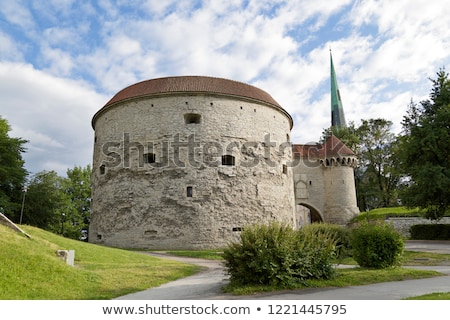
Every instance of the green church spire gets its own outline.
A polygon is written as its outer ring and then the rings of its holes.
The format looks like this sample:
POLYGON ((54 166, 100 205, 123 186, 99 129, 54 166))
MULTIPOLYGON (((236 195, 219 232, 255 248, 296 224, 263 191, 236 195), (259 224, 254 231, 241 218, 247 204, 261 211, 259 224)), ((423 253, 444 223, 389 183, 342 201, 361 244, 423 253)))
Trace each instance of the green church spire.
POLYGON ((331 75, 331 125, 338 127, 346 127, 346 123, 340 94, 337 82, 336 75, 334 67, 330 48, 330 53, 331 75))

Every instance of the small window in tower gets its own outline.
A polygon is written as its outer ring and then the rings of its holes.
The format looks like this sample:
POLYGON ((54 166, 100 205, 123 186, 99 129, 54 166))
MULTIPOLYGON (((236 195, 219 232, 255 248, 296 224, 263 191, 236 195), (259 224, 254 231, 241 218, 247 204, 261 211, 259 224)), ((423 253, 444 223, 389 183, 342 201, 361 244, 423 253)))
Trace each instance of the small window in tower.
POLYGON ((99 171, 100 169, 100 174, 103 174, 101 175, 105 174, 106 170, 106 166, 104 164, 100 166, 99 171))
POLYGON ((102 235, 101 234, 97 234, 97 240, 101 240, 102 239, 102 235))
POLYGON ((187 197, 193 197, 193 188, 192 186, 188 186, 186 189, 187 195, 187 197))
POLYGON ((243 227, 233 227, 232 230, 234 232, 236 232, 243 231, 243 227))
POLYGON ((309 185, 311 186, 312 185, 312 181, 310 179, 309 181, 309 185))
POLYGON ((201 122, 201 116, 202 115, 193 113, 189 113, 184 115, 185 123, 186 124, 200 124, 201 122))
POLYGON ((156 157, 154 153, 147 153, 143 155, 143 162, 146 163, 155 163, 156 161, 156 157))
POLYGON ((287 166, 288 165, 283 164, 282 168, 282 172, 283 174, 287 174, 288 173, 287 166))
POLYGON ((233 166, 235 165, 235 157, 231 155, 223 155, 222 158, 222 165, 233 166))

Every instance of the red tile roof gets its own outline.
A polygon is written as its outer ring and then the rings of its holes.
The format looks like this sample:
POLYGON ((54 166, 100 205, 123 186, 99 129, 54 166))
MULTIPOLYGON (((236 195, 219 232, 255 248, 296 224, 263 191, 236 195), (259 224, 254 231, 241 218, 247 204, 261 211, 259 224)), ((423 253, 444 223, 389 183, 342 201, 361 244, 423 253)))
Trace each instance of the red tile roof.
POLYGON ((346 156, 355 156, 355 153, 351 150, 340 140, 335 136, 333 135, 328 138, 324 144, 308 144, 304 145, 296 144, 293 145, 293 153, 294 157, 306 157, 310 159, 315 159, 336 158, 346 156))
POLYGON ((132 85, 121 90, 108 101, 102 109, 93 116, 93 125, 98 114, 105 109, 118 102, 136 98, 154 95, 181 93, 214 94, 232 96, 254 100, 270 105, 280 110, 290 119, 291 127, 293 123, 291 116, 266 92, 256 87, 241 82, 225 79, 212 77, 198 76, 178 76, 176 77, 169 77, 153 79, 140 82, 132 85))

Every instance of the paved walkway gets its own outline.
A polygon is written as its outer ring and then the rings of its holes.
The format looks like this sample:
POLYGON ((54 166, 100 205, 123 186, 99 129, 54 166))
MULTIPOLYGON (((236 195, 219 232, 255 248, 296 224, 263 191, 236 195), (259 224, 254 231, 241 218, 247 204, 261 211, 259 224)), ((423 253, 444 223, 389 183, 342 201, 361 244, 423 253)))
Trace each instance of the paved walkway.
MULTIPOLYGON (((154 288, 116 298, 124 300, 206 300, 210 299, 217 300, 251 300, 255 299, 274 300, 396 300, 436 292, 450 292, 450 266, 410 267, 411 268, 436 270, 446 275, 424 279, 398 281, 340 288, 327 288, 296 290, 247 296, 235 296, 222 293, 221 289, 228 281, 221 261, 217 261, 189 258, 171 256, 161 253, 148 253, 155 256, 196 264, 206 269, 192 276, 181 279, 154 288)), ((412 251, 425 251, 450 254, 450 241, 407 241, 404 249, 412 251)))

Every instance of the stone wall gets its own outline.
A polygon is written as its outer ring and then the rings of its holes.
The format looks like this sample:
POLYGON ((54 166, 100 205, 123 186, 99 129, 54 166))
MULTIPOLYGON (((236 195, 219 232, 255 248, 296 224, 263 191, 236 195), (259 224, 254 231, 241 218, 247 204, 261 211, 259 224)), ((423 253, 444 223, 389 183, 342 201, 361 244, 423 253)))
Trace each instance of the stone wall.
MULTIPOLYGON (((394 226, 396 230, 398 230, 401 234, 407 238, 411 237, 409 230, 412 225, 423 224, 433 224, 437 222, 431 220, 419 217, 390 217, 385 220, 385 222, 390 223, 394 226)), ((439 223, 444 224, 450 224, 450 217, 445 217, 440 220, 439 219, 439 223)))
MULTIPOLYGON (((314 161, 303 158, 297 161, 293 169, 294 174, 295 196, 296 204, 305 206, 320 215, 321 221, 345 225, 355 216, 359 213, 356 200, 356 192, 354 178, 354 169, 352 166, 340 165, 325 166, 319 160, 314 161)), ((309 223, 302 210, 297 210, 297 219, 298 223, 309 223)))
POLYGON ((257 101, 206 94, 170 94, 122 102, 106 110, 96 118, 93 166, 93 197, 89 241, 119 247, 153 249, 197 249, 222 247, 239 238, 239 232, 245 225, 276 220, 294 223, 294 195, 292 170, 287 165, 292 159, 291 145, 288 141, 290 133, 290 119, 281 110, 257 101), (222 165, 222 155, 232 156, 232 164, 222 165), (152 154, 151 161, 142 157, 146 154, 152 154))

